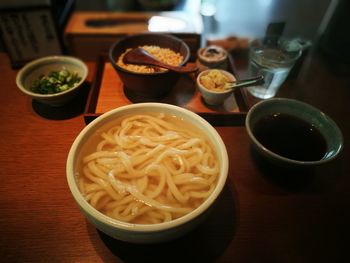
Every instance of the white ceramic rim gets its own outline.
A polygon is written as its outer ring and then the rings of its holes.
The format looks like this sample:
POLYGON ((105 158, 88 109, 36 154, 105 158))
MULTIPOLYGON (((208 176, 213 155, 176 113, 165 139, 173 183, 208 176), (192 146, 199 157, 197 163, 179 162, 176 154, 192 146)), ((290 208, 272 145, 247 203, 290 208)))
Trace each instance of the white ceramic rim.
POLYGON ((170 228, 177 227, 186 223, 197 217, 206 211, 216 200, 225 185, 228 174, 229 161, 227 151, 223 140, 214 127, 201 117, 195 113, 183 108, 174 105, 159 103, 139 103, 120 107, 105 113, 94 120, 83 129, 76 138, 71 147, 68 155, 66 169, 68 185, 75 200, 82 208, 96 220, 100 221, 109 226, 116 228, 134 232, 149 232, 162 231, 170 228), (94 128, 95 125, 109 117, 123 112, 127 113, 130 109, 141 108, 159 108, 160 111, 166 109, 174 111, 174 114, 179 113, 187 116, 193 119, 198 124, 203 127, 217 139, 217 144, 218 146, 217 153, 222 161, 222 165, 217 184, 213 192, 199 207, 187 214, 177 219, 168 222, 156 224, 135 224, 119 221, 111 218, 103 214, 91 206, 84 198, 77 186, 74 171, 74 161, 76 152, 80 142, 90 130, 94 128))
POLYGON ((245 126, 248 134, 251 139, 257 146, 259 148, 267 154, 280 161, 290 164, 298 166, 310 166, 319 165, 330 161, 336 158, 338 154, 342 151, 343 145, 343 139, 342 134, 339 128, 335 122, 327 115, 317 108, 311 105, 298 100, 293 99, 281 98, 270 98, 272 99, 263 100, 257 103, 251 107, 247 114, 245 122, 245 126), (270 101, 286 101, 304 106, 319 112, 321 116, 322 115, 339 131, 341 144, 335 155, 330 158, 317 160, 318 161, 301 161, 288 158, 284 157, 273 152, 268 149, 261 144, 255 137, 251 129, 250 124, 251 117, 253 113, 259 109, 263 104, 270 103, 270 101))
POLYGON ((77 58, 70 56, 55 55, 53 56, 48 56, 37 59, 30 62, 20 69, 18 73, 17 72, 16 81, 17 87, 23 92, 28 95, 39 98, 46 98, 59 97, 59 96, 64 94, 69 93, 78 88, 85 80, 88 74, 88 68, 86 64, 81 60, 77 58), (50 61, 54 62, 55 61, 68 61, 73 62, 83 69, 83 73, 81 77, 81 80, 73 87, 65 91, 60 92, 52 94, 43 94, 32 92, 24 87, 21 82, 22 75, 24 75, 26 71, 30 70, 31 68, 38 67, 44 62, 50 62, 50 61))
POLYGON ((215 94, 225 94, 233 92, 234 88, 232 89, 230 89, 224 92, 210 90, 205 87, 205 86, 201 84, 200 80, 201 76, 208 74, 210 71, 217 70, 233 79, 237 80, 237 79, 232 73, 225 70, 219 69, 208 69, 199 73, 196 79, 197 85, 204 90, 209 93, 214 95, 215 94))

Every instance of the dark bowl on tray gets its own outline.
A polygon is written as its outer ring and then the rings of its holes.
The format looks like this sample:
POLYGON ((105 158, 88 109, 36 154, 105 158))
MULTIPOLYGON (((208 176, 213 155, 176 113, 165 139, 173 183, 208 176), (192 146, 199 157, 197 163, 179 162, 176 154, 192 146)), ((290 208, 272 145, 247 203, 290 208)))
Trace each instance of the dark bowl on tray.
POLYGON ((118 58, 129 48, 134 48, 146 45, 158 46, 162 48, 168 48, 176 52, 181 54, 184 59, 179 66, 185 65, 189 59, 190 55, 190 50, 186 43, 179 38, 169 35, 157 33, 145 33, 143 34, 139 34, 127 36, 115 42, 111 47, 109 53, 109 59, 123 83, 126 90, 136 95, 154 99, 160 98, 168 94, 176 83, 180 76, 180 74, 175 72, 170 71, 150 73, 138 73, 130 71, 119 66, 117 63, 118 58))

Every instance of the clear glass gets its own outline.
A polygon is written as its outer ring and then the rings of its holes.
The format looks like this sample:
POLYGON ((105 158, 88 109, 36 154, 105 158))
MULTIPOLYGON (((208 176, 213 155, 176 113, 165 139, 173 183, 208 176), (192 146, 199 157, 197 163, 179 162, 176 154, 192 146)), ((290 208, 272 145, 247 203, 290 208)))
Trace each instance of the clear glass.
POLYGON ((261 99, 267 99, 275 96, 278 90, 285 80, 296 61, 300 56, 302 52, 302 47, 297 40, 290 40, 282 38, 268 37, 262 39, 255 39, 250 43, 249 56, 249 73, 251 76, 264 75, 265 84, 249 87, 248 90, 252 95, 261 99))

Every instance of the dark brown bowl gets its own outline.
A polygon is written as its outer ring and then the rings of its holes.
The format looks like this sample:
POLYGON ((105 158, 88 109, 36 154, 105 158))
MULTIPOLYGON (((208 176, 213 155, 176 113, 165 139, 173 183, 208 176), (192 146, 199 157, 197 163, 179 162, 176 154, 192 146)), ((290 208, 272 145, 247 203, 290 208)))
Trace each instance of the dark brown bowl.
POLYGON ((121 54, 125 52, 126 49, 130 48, 134 48, 145 45, 154 45, 163 48, 168 48, 182 55, 184 59, 180 65, 186 64, 190 56, 190 50, 186 43, 179 38, 169 35, 157 33, 145 33, 143 34, 139 34, 127 36, 119 40, 112 45, 109 52, 109 58, 113 66, 118 74, 124 85, 125 89, 137 95, 147 98, 157 99, 162 97, 169 93, 179 78, 180 74, 171 71, 150 73, 138 73, 129 71, 117 65, 116 62, 121 54))

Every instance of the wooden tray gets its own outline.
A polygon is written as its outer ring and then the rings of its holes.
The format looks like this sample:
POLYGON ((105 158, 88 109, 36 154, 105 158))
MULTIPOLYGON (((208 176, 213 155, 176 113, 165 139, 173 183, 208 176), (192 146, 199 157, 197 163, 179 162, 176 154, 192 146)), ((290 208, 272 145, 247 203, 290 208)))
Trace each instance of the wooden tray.
MULTIPOLYGON (((172 90, 167 96, 156 101, 157 102, 173 104, 190 110, 202 116, 213 124, 226 126, 238 124, 242 125, 248 108, 246 102, 245 95, 240 90, 236 90, 221 106, 210 106, 205 103, 196 87, 194 74, 188 75, 183 74, 172 90)), ((143 102, 155 102, 155 100, 148 99, 132 94, 125 89, 116 71, 108 60, 106 56, 100 56, 96 70, 95 79, 91 88, 84 116, 85 122, 88 123, 98 116, 110 110, 126 105, 143 102)), ((227 70, 235 74, 235 69, 232 57, 230 55, 225 65, 227 70)), ((191 63, 197 63, 193 61, 191 63)))

